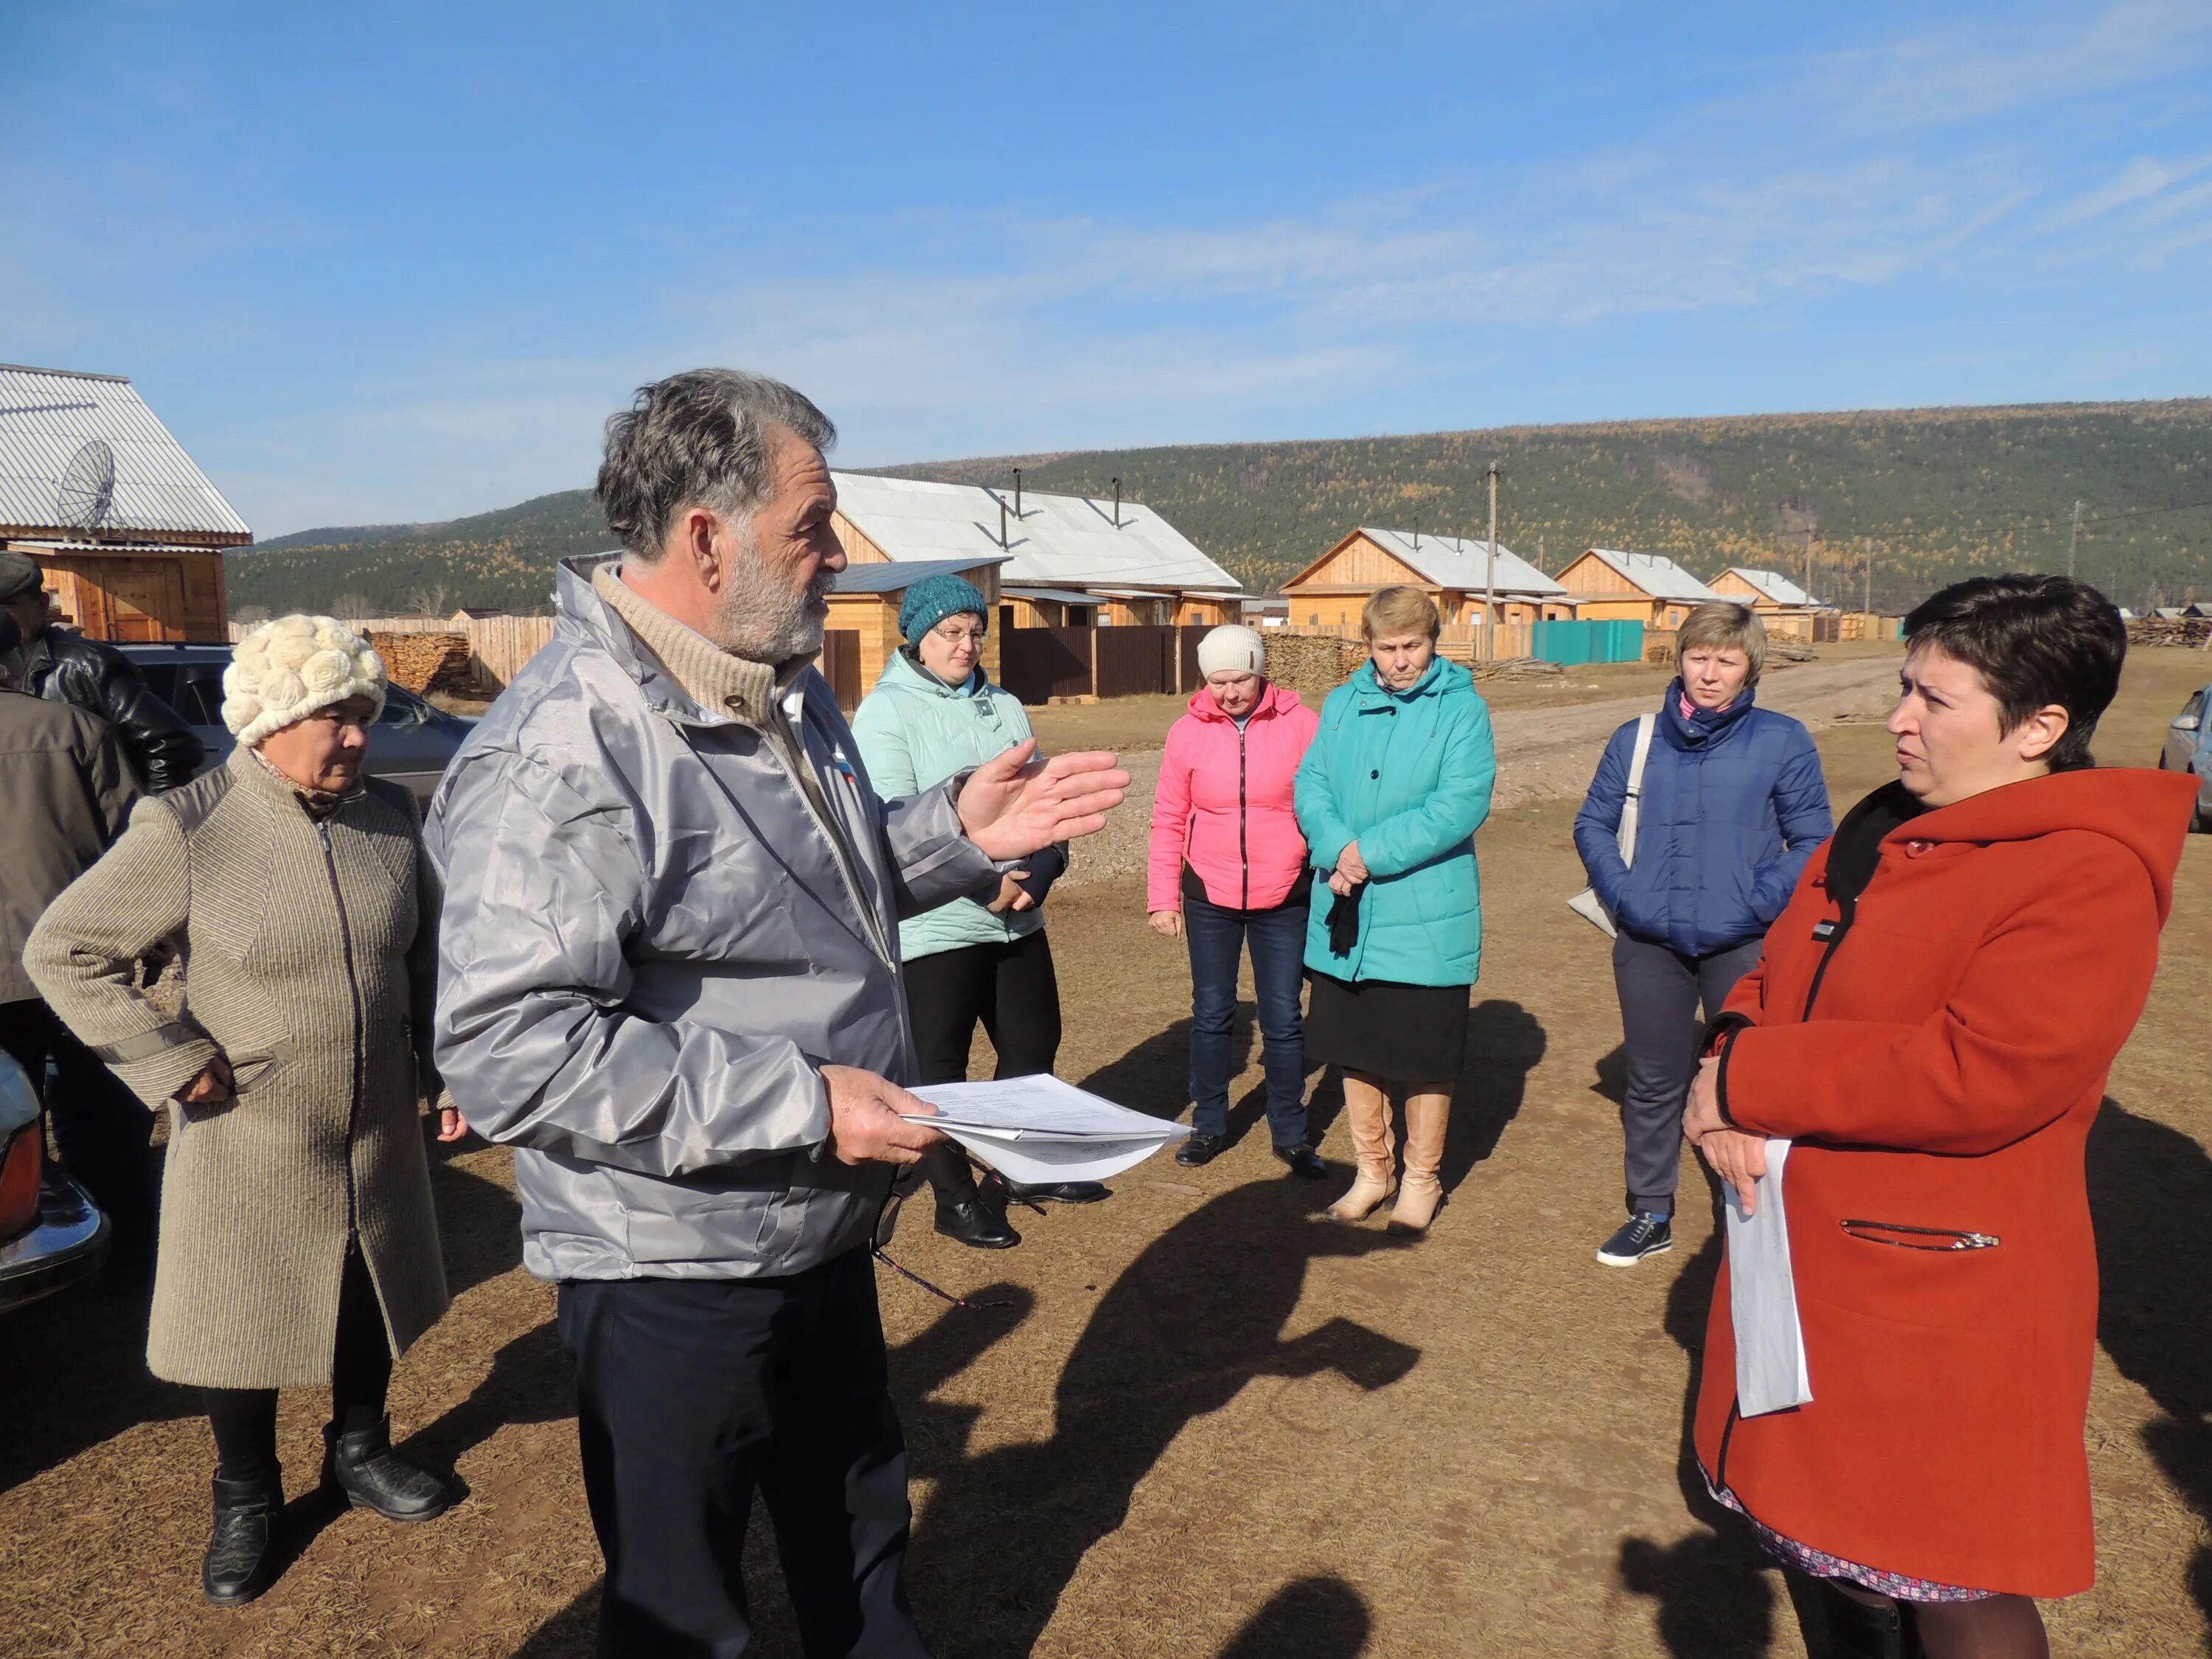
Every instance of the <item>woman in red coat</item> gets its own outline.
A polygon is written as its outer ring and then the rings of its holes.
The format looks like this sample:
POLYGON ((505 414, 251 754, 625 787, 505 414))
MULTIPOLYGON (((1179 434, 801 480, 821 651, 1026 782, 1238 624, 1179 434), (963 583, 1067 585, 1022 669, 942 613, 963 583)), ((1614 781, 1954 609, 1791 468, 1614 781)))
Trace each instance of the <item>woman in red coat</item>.
POLYGON ((2041 1659, 2049 1650, 2033 1597, 2077 1594, 2094 1582, 2091 1506, 2083 1433, 2096 1328, 2097 1273, 2083 1155, 2111 1064, 2145 1006, 2196 781, 2149 771, 2093 769, 2088 740, 2118 687, 2125 628, 2101 594, 2061 577, 2006 576, 1959 583, 1909 616, 1902 697, 1890 720, 1901 777, 1859 804, 1812 864, 1719 1022, 1685 1115, 1686 1133, 1747 1202, 1772 1136, 1792 1139, 1783 1191, 1811 1401, 1751 1418, 1740 1411, 1728 1274, 1717 1284, 1696 1415, 1696 1451, 1708 1484, 1784 1562, 1826 1580, 1832 1654, 1897 1654, 1908 1620, 1930 1658, 2041 1659))

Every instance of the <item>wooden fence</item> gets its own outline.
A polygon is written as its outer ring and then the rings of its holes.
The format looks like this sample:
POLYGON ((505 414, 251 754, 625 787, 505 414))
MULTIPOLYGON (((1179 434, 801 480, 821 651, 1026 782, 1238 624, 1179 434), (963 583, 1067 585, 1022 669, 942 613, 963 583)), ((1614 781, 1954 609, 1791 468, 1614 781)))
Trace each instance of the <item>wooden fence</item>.
MULTIPOLYGON (((491 694, 505 687, 535 653, 550 641, 556 620, 550 616, 501 616, 474 619, 411 617, 345 619, 349 626, 365 635, 373 633, 418 633, 460 635, 467 636, 480 690, 491 694)), ((233 621, 229 625, 230 638, 234 641, 253 625, 233 621)))
POLYGON ((1115 697, 1195 690, 1200 681, 1196 653, 1198 643, 1211 629, 1210 625, 1186 626, 1115 626, 1104 628, 1014 628, 1003 631, 1000 682, 1024 702, 1034 705, 1057 700, 1115 697))

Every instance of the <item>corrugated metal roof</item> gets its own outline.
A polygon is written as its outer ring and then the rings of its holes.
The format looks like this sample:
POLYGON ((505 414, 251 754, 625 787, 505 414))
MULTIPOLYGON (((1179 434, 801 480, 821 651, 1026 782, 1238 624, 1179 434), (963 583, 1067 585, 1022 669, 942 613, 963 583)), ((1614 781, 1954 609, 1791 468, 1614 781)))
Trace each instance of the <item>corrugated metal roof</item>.
POLYGON ((1716 600, 1721 597, 1666 556, 1592 548, 1587 552, 1600 558, 1634 586, 1658 599, 1698 603, 1716 600))
MULTIPOLYGON (((1424 533, 1416 540, 1411 532, 1363 526, 1359 532, 1442 587, 1468 592, 1484 591, 1488 562, 1486 541, 1424 533)), ((1500 543, 1496 551, 1495 588, 1501 592, 1540 596, 1563 596, 1567 590, 1500 543)))
POLYGON ((1729 572, 1750 585, 1772 602, 1786 605, 1814 605, 1818 604, 1806 591, 1777 571, 1732 566, 1729 572))
POLYGON ((126 380, 106 375, 8 366, 0 368, 0 526, 63 533, 78 527, 61 504, 62 483, 74 458, 94 440, 105 442, 113 456, 113 497, 95 530, 155 537, 187 533, 250 538, 252 532, 126 380))
POLYGON ((1071 586, 1149 586, 1172 591, 1206 589, 1239 590, 1241 584, 1150 507, 1124 501, 1117 530, 1111 501, 1024 490, 1020 518, 1013 518, 1012 491, 840 472, 834 474, 841 510, 894 561, 964 556, 969 563, 1002 551, 1009 557, 1002 575, 1009 582, 1071 586), (1001 501, 1006 507, 1007 547, 999 544, 1001 501))
POLYGON ((1022 586, 1007 586, 1001 589, 1003 596, 1028 601, 1084 605, 1095 605, 1099 595, 1076 590, 1022 586))
POLYGON ((995 552, 986 557, 849 564, 837 577, 834 592, 843 593, 889 593, 900 592, 916 582, 938 574, 957 574, 984 566, 1004 563, 1007 556, 995 552))

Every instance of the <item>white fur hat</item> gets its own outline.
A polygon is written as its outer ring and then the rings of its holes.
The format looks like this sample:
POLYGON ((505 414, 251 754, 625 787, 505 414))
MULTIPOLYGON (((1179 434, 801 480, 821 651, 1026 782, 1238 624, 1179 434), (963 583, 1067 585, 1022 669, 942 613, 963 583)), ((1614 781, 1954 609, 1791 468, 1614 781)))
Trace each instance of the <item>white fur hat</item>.
POLYGON ((319 711, 358 696, 369 697, 381 713, 388 679, 383 660, 368 642, 339 621, 328 616, 293 614, 254 627, 235 644, 232 663, 223 674, 222 720, 241 744, 251 748, 270 734, 319 711))
POLYGON ((1263 638, 1254 629, 1238 624, 1225 624, 1213 628, 1201 640, 1196 651, 1200 673, 1206 675, 1226 670, 1264 675, 1267 667, 1263 638))

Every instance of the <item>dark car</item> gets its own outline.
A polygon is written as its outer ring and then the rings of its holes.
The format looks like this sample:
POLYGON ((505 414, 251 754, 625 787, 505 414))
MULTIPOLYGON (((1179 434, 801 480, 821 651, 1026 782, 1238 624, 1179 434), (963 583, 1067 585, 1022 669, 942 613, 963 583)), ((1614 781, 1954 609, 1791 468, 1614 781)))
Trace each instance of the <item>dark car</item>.
MULTIPOLYGON (((447 713, 393 685, 370 739, 368 761, 368 774, 407 785, 425 808, 446 767, 473 727, 474 721, 447 713)), ((221 763, 234 747, 234 740, 222 720, 222 676, 232 659, 231 647, 219 644, 126 645, 119 647, 143 672, 151 689, 191 728, 207 748, 210 766, 221 763)))
POLYGON ((2199 798, 2193 827, 2200 832, 2212 830, 2212 684, 2193 692, 2180 712, 2170 723, 2158 763, 2159 769, 2185 771, 2197 775, 2200 780, 2199 798))
POLYGON ((12 1056, 0 1052, 0 1313, 9 1312, 60 1291, 96 1272, 106 1255, 111 1236, 108 1220, 82 1188, 46 1158, 44 1117, 27 1073, 12 1056))

